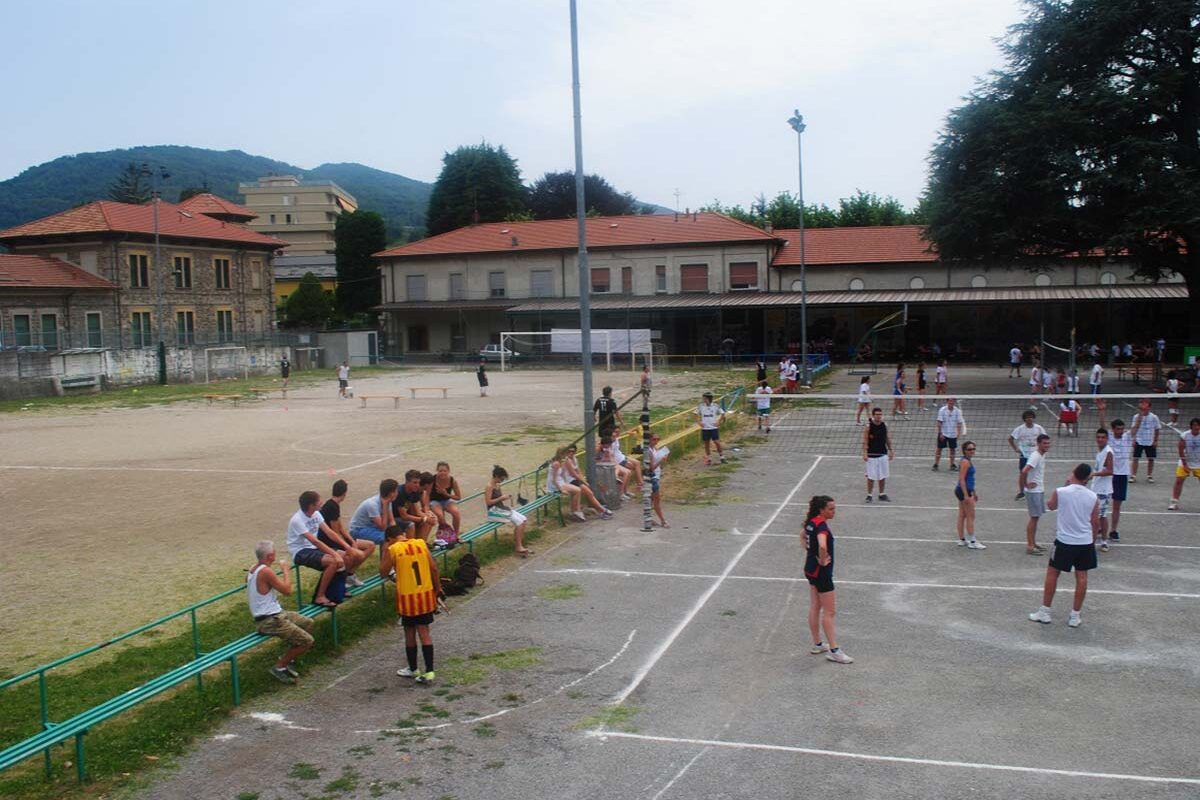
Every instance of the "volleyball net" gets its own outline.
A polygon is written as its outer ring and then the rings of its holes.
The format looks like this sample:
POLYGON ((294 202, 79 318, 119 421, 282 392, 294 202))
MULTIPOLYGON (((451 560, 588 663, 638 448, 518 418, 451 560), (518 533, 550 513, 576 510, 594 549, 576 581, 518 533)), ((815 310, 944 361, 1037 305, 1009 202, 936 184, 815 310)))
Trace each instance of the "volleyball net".
POLYGON ((1140 437, 1147 443, 1153 438, 1152 429, 1158 427, 1158 457, 1171 462, 1178 460, 1177 444, 1193 418, 1200 417, 1200 394, 1184 394, 1172 399, 1161 393, 1100 395, 1045 393, 1018 395, 927 395, 922 402, 917 395, 873 397, 862 411, 856 395, 800 395, 772 394, 768 399, 751 389, 742 397, 742 412, 756 417, 759 404, 769 404, 770 431, 767 446, 798 453, 837 456, 861 456, 864 448, 864 430, 875 407, 882 411, 896 457, 932 456, 940 436, 956 435, 958 448, 968 439, 977 445, 977 458, 1017 458, 1008 440, 1023 423, 1024 412, 1032 411, 1034 425, 1039 425, 1053 438, 1051 458, 1089 460, 1096 451, 1095 433, 1100 426, 1110 428, 1115 421, 1123 421, 1126 431, 1132 431, 1141 401, 1150 401, 1149 411, 1157 417, 1158 425, 1147 419, 1140 437), (948 402, 953 397, 956 415, 948 402))

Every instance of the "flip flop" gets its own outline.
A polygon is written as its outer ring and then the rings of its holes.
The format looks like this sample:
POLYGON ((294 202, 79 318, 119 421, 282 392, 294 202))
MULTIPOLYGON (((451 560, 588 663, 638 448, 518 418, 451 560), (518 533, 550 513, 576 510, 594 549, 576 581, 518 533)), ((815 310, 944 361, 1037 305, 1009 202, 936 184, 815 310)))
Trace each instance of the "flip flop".
POLYGON ((528 549, 516 551, 517 555, 522 558, 526 558, 534 552, 528 549))

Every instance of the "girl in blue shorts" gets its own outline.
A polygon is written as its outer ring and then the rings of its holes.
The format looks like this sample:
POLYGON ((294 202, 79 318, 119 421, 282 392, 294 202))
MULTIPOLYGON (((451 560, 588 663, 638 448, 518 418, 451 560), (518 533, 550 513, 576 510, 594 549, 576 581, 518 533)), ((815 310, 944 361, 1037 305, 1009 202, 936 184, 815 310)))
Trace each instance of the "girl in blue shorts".
POLYGON ((954 492, 958 502, 958 513, 956 527, 959 545, 976 550, 983 550, 987 547, 978 541, 975 534, 975 514, 978 498, 975 488, 975 468, 973 463, 976 447, 974 442, 968 441, 963 444, 958 479, 954 492))

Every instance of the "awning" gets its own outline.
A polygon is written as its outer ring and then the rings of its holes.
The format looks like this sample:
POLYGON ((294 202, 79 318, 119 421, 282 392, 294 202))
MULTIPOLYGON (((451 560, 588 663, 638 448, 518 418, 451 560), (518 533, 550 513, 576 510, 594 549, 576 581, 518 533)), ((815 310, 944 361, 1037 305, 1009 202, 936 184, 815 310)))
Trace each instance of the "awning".
MULTIPOLYGON (((820 291, 808 293, 808 306, 927 304, 943 303, 974 304, 1087 301, 1146 301, 1185 300, 1188 296, 1186 284, 1138 285, 983 288, 858 291, 820 291)), ((591 306, 594 311, 789 307, 801 305, 801 294, 797 292, 768 293, 748 291, 722 294, 694 294, 614 297, 592 296, 591 306)), ((525 300, 506 310, 510 313, 530 313, 579 310, 578 299, 525 300)))

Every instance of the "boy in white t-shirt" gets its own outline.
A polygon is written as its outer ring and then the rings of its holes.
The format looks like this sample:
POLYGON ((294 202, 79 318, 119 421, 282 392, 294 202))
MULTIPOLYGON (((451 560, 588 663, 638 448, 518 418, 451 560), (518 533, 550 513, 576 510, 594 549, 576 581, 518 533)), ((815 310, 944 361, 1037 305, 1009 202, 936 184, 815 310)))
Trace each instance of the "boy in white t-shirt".
POLYGON ((1014 500, 1024 499, 1023 479, 1022 475, 1028 459, 1037 449, 1037 442, 1039 437, 1046 434, 1044 428, 1035 422, 1036 414, 1032 409, 1026 409, 1022 414, 1022 424, 1016 427, 1011 433, 1008 439, 1009 446, 1019 455, 1018 474, 1018 492, 1014 500))
POLYGON ((1077 628, 1081 623, 1080 614, 1087 590, 1089 571, 1097 567, 1094 539, 1100 524, 1100 503, 1095 493, 1085 486, 1092 471, 1088 464, 1082 463, 1075 467, 1066 486, 1055 489, 1047 501, 1047 509, 1056 511, 1056 536, 1046 573, 1041 608, 1028 615, 1030 620, 1043 624, 1051 624, 1051 607, 1061 572, 1075 570, 1075 588, 1072 608, 1066 625, 1077 628))
POLYGON ((1018 497, 1025 497, 1029 519, 1026 527, 1027 555, 1041 555, 1045 553, 1044 549, 1036 543, 1036 533, 1040 517, 1045 514, 1044 472, 1046 455, 1051 445, 1050 437, 1044 432, 1036 436, 1034 449, 1026 459, 1022 459, 1023 463, 1019 476, 1020 490, 1018 497))
POLYGON ((1011 379, 1015 370, 1016 377, 1021 378, 1020 367, 1021 369, 1022 352, 1018 346, 1014 345, 1009 352, 1010 371, 1008 377, 1011 379))
POLYGON ((662 473, 661 466, 670 454, 669 447, 659 445, 660 437, 656 434, 652 434, 651 441, 650 475, 652 507, 659 519, 661 527, 666 528, 670 527, 664 516, 661 503, 661 483, 662 473))
POLYGON ((947 369, 944 361, 939 360, 935 370, 935 375, 934 379, 935 385, 935 395, 945 395, 947 390, 948 376, 947 369))
POLYGON ((1168 373, 1165 387, 1168 406, 1169 420, 1169 424, 1173 426, 1177 424, 1179 416, 1180 381, 1176 372, 1172 371, 1168 373))
POLYGON ((1139 463, 1139 459, 1144 455, 1147 460, 1147 483, 1154 483, 1153 473, 1155 461, 1157 457, 1157 446, 1162 424, 1160 418, 1151 411, 1151 401, 1143 398, 1139 403, 1139 410, 1134 419, 1132 429, 1134 445, 1130 483, 1136 483, 1139 463))
POLYGON ((766 380, 762 380, 753 395, 756 405, 757 430, 762 431, 765 423, 765 432, 769 434, 771 430, 770 410, 773 391, 766 380))
MULTIPOLYGON (((1109 445, 1113 452, 1113 465, 1111 507, 1111 529, 1108 537, 1113 544, 1120 541, 1119 530, 1120 514, 1123 504, 1127 500, 1130 474, 1130 459, 1134 446, 1133 435, 1126 429, 1123 420, 1117 419, 1112 422, 1109 438, 1109 445)), ((1104 426, 1103 410, 1101 416, 1101 425, 1104 426)))
POLYGON ((1193 476, 1200 480, 1200 418, 1193 417, 1189 422, 1189 430, 1182 434, 1178 443, 1179 464, 1176 470, 1176 477, 1168 510, 1178 510, 1178 503, 1184 484, 1188 476, 1193 476))
POLYGON ((862 425, 862 416, 865 410, 869 418, 871 404, 870 383, 870 376, 864 376, 858 390, 857 403, 856 424, 862 425))

